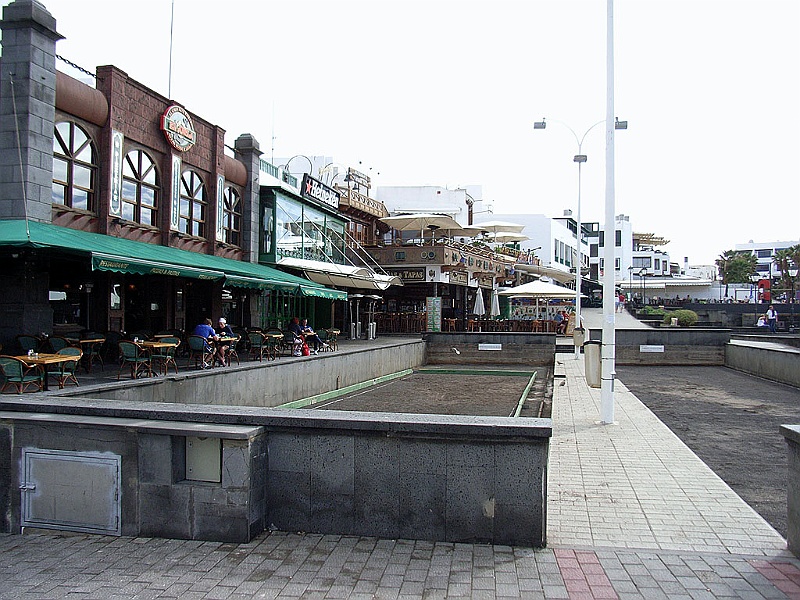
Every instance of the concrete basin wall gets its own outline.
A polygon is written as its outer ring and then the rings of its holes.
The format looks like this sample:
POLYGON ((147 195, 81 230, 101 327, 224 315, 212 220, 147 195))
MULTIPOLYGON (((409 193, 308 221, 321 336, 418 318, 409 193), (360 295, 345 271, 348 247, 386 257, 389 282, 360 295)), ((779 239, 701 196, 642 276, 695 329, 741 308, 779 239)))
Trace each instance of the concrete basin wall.
POLYGON ((245 542, 269 524, 282 530, 413 539, 480 542, 540 547, 546 544, 546 486, 551 420, 275 409, 126 402, 115 400, 23 396, 0 399, 0 515, 9 516, 1 523, 5 532, 19 532, 22 478, 19 457, 22 446, 122 456, 122 534, 245 542), (222 476, 219 482, 187 482, 184 448, 186 435, 222 437, 222 476))
POLYGON ((339 389, 423 365, 425 360, 425 343, 421 340, 404 340, 379 346, 352 347, 301 359, 280 358, 275 361, 254 362, 244 361, 240 366, 202 371, 186 369, 177 374, 134 381, 126 380, 117 385, 108 384, 65 391, 60 395, 77 396, 140 402, 164 402, 188 404, 212 404, 224 406, 245 406, 274 407, 318 394, 322 390, 327 391, 339 389))
MULTIPOLYGON (((704 366, 725 364, 725 348, 730 339, 731 331, 726 329, 666 328, 646 329, 616 329, 615 334, 615 352, 616 364, 625 365, 681 365, 704 366)), ((602 329, 589 329, 589 339, 602 341, 602 329)))
POLYGON ((785 346, 781 344, 748 340, 732 340, 727 346, 725 352, 725 365, 731 368, 767 379, 794 386, 800 388, 800 349, 785 346))
POLYGON ((800 557, 800 425, 782 425, 780 430, 784 437, 787 444, 788 462, 788 481, 787 490, 788 524, 787 539, 788 547, 796 556, 800 557))
POLYGON ((505 364, 539 366, 550 366, 554 364, 556 344, 556 334, 546 334, 489 332, 466 332, 440 333, 423 333, 427 348, 426 363, 432 365, 501 365, 505 364))

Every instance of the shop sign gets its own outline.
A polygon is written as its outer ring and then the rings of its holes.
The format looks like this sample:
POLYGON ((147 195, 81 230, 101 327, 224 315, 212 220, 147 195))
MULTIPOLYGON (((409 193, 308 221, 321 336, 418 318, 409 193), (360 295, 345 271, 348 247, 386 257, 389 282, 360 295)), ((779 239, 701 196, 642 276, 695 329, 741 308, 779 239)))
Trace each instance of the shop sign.
POLYGON ((486 288, 491 289, 493 286, 493 276, 481 276, 478 283, 480 288, 486 288))
POLYGON ((164 113, 161 120, 161 128, 164 133, 167 140, 176 150, 183 152, 190 150, 195 145, 197 136, 190 117, 186 111, 181 107, 177 105, 172 105, 164 113))
POLYGON ((111 195, 109 213, 114 216, 120 216, 122 213, 122 190, 123 152, 124 136, 121 132, 114 130, 112 131, 111 174, 111 195))
POLYGON ((335 190, 327 186, 321 182, 306 174, 304 174, 300 190, 301 197, 325 204, 333 208, 338 209, 339 205, 339 193, 335 190))
POLYGON ((371 186, 371 182, 370 177, 352 168, 348 168, 344 181, 352 183, 358 188, 363 187, 369 190, 371 186))
POLYGON ((467 285, 468 281, 468 275, 467 271, 451 271, 449 275, 449 279, 450 283, 458 284, 467 285))
POLYGON ((387 274, 398 276, 404 281, 409 281, 413 282, 418 281, 425 281, 425 268, 412 268, 408 269, 387 269, 387 274))

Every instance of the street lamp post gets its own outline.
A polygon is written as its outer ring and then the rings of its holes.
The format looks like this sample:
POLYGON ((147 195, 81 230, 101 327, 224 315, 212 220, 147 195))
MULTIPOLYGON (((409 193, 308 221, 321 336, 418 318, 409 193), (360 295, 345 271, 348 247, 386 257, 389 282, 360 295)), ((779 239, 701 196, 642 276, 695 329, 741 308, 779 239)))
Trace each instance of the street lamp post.
POLYGON ((790 277, 791 285, 791 289, 790 308, 791 316, 789 324, 786 330, 790 333, 794 331, 794 307, 796 298, 795 295, 795 279, 798 274, 798 268, 789 268, 787 271, 790 277))
POLYGON ((642 301, 643 307, 646 306, 646 299, 645 286, 644 282, 647 271, 644 267, 639 270, 638 274, 640 277, 642 297, 642 301))
MULTIPOLYGON (((566 127, 573 135, 577 144, 578 152, 573 158, 573 162, 578 164, 578 188, 576 218, 577 229, 576 234, 577 261, 576 266, 575 289, 576 293, 575 300, 575 328, 582 328, 581 319, 582 259, 581 245, 583 238, 582 233, 581 210, 581 168, 583 163, 587 162, 587 155, 582 154, 582 145, 586 137, 591 130, 605 122, 605 120, 599 121, 588 128, 581 137, 566 123, 554 119, 553 121, 566 127)), ((615 129, 627 129, 627 121, 621 121, 617 118, 615 122, 615 129)), ((546 129, 547 122, 544 117, 541 122, 534 122, 534 129, 546 129)), ((580 359, 580 347, 575 345, 575 360, 580 359)))

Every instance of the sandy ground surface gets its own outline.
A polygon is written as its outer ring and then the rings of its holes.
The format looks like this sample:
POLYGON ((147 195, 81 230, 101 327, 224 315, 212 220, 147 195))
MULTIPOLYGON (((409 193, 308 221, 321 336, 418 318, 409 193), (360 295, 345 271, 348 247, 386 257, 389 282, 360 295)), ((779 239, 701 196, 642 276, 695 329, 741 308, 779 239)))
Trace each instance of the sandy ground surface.
POLYGON ((724 367, 652 367, 616 366, 617 377, 643 402, 688 446, 736 492, 783 536, 787 536, 787 452, 785 442, 779 431, 780 424, 800 424, 800 389, 759 379, 724 367))
POLYGON ((471 374, 468 366, 463 366, 455 373, 451 370, 430 368, 356 392, 314 405, 309 408, 360 411, 395 412, 427 414, 501 416, 512 416, 530 380, 530 373, 536 370, 536 377, 527 397, 521 416, 538 416, 539 404, 552 398, 552 374, 550 369, 523 367, 519 372, 528 374, 515 375, 485 374, 486 367, 475 367, 471 374))

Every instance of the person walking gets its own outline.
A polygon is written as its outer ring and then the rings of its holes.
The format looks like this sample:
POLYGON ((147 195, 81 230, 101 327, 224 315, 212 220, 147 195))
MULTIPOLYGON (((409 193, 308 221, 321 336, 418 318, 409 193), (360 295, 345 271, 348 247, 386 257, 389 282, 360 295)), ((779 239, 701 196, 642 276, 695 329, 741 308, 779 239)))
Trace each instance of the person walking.
POLYGON ((770 305, 766 313, 768 325, 772 333, 776 333, 777 326, 777 322, 778 314, 773 305, 770 305))

